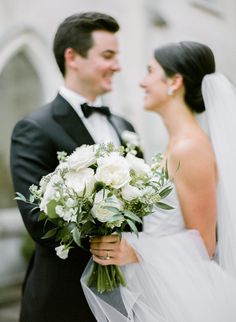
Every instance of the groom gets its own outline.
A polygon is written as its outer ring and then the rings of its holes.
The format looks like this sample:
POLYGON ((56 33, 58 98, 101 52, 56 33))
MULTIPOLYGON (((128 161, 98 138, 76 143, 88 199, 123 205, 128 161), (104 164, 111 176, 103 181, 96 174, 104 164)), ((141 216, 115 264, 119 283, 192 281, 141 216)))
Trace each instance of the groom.
MULTIPOLYGON (((15 191, 29 197, 29 186, 33 184, 38 185, 41 177, 53 171, 58 164, 57 151, 64 151, 69 154, 77 147, 81 145, 112 141, 118 146, 121 142, 121 135, 124 130, 134 131, 132 125, 121 118, 110 113, 108 109, 101 107, 102 103, 101 95, 112 90, 112 76, 120 70, 118 59, 118 44, 116 36, 119 26, 115 19, 108 15, 96 12, 89 12, 70 16, 63 21, 57 30, 54 41, 54 52, 57 63, 64 77, 64 83, 55 99, 50 103, 27 116, 16 124, 12 135, 11 158, 11 168, 15 191), (98 107, 95 112, 88 104, 98 107)), ((95 320, 88 306, 80 284, 80 278, 91 254, 76 246, 70 253, 68 259, 64 260, 57 257, 55 250, 56 244, 53 239, 46 240, 41 238, 50 227, 39 221, 39 211, 33 210, 31 205, 19 201, 19 207, 25 226, 36 243, 36 249, 28 269, 24 283, 20 321, 25 322, 91 322, 95 320)))

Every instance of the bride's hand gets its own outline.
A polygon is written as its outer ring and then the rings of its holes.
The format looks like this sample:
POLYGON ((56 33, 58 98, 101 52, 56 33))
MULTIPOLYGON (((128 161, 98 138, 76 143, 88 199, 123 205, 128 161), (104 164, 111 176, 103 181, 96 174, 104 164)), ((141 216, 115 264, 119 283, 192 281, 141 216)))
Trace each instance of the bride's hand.
POLYGON ((135 263, 139 261, 135 251, 131 246, 125 239, 120 239, 119 235, 109 235, 111 236, 96 237, 90 238, 90 250, 93 256, 93 260, 97 263, 103 265, 118 265, 120 266, 132 263, 135 263))

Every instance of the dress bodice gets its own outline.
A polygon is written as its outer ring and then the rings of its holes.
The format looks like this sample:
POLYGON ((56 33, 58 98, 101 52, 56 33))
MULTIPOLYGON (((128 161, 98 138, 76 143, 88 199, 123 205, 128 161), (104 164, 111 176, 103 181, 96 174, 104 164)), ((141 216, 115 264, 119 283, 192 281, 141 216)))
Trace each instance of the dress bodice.
POLYGON ((183 230, 185 226, 180 206, 175 188, 171 192, 163 201, 165 203, 175 208, 171 210, 165 210, 158 208, 155 211, 155 212, 149 215, 144 218, 143 231, 148 234, 156 235, 161 236, 173 234, 183 230))

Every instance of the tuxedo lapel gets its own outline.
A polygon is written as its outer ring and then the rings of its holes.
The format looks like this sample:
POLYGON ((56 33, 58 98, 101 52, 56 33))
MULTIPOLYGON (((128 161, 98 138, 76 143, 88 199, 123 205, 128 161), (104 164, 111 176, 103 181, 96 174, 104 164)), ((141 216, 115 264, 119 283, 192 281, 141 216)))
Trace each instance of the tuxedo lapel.
POLYGON ((87 144, 88 145, 93 144, 95 143, 93 139, 82 121, 70 104, 60 95, 58 94, 52 104, 52 109, 53 117, 64 129, 67 133, 79 146, 83 144, 87 144))
POLYGON ((120 140, 121 145, 126 145, 124 141, 122 139, 122 134, 125 130, 134 131, 132 127, 131 129, 128 125, 130 124, 126 122, 120 117, 112 114, 109 118, 109 122, 111 123, 115 130, 120 140))

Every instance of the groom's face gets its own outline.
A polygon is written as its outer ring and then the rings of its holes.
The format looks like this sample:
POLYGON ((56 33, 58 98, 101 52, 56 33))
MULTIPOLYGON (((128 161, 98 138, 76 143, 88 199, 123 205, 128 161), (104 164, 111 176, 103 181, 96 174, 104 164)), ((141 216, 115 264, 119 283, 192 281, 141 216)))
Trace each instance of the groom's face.
POLYGON ((87 97, 89 96, 94 99, 99 95, 103 94, 112 90, 112 85, 113 75, 120 70, 120 67, 118 57, 119 50, 118 47, 118 42, 115 34, 110 32, 99 30, 92 33, 93 42, 93 46, 89 49, 86 57, 82 57, 81 55, 77 54, 76 55, 74 64, 76 73, 75 74, 76 81, 81 95, 87 97))
POLYGON ((163 69, 159 63, 153 58, 152 58, 149 63, 147 69, 147 73, 143 80, 141 81, 140 85, 145 91, 144 103, 144 107, 146 110, 155 111, 159 111, 168 98, 167 92, 168 90, 168 80, 163 69))

